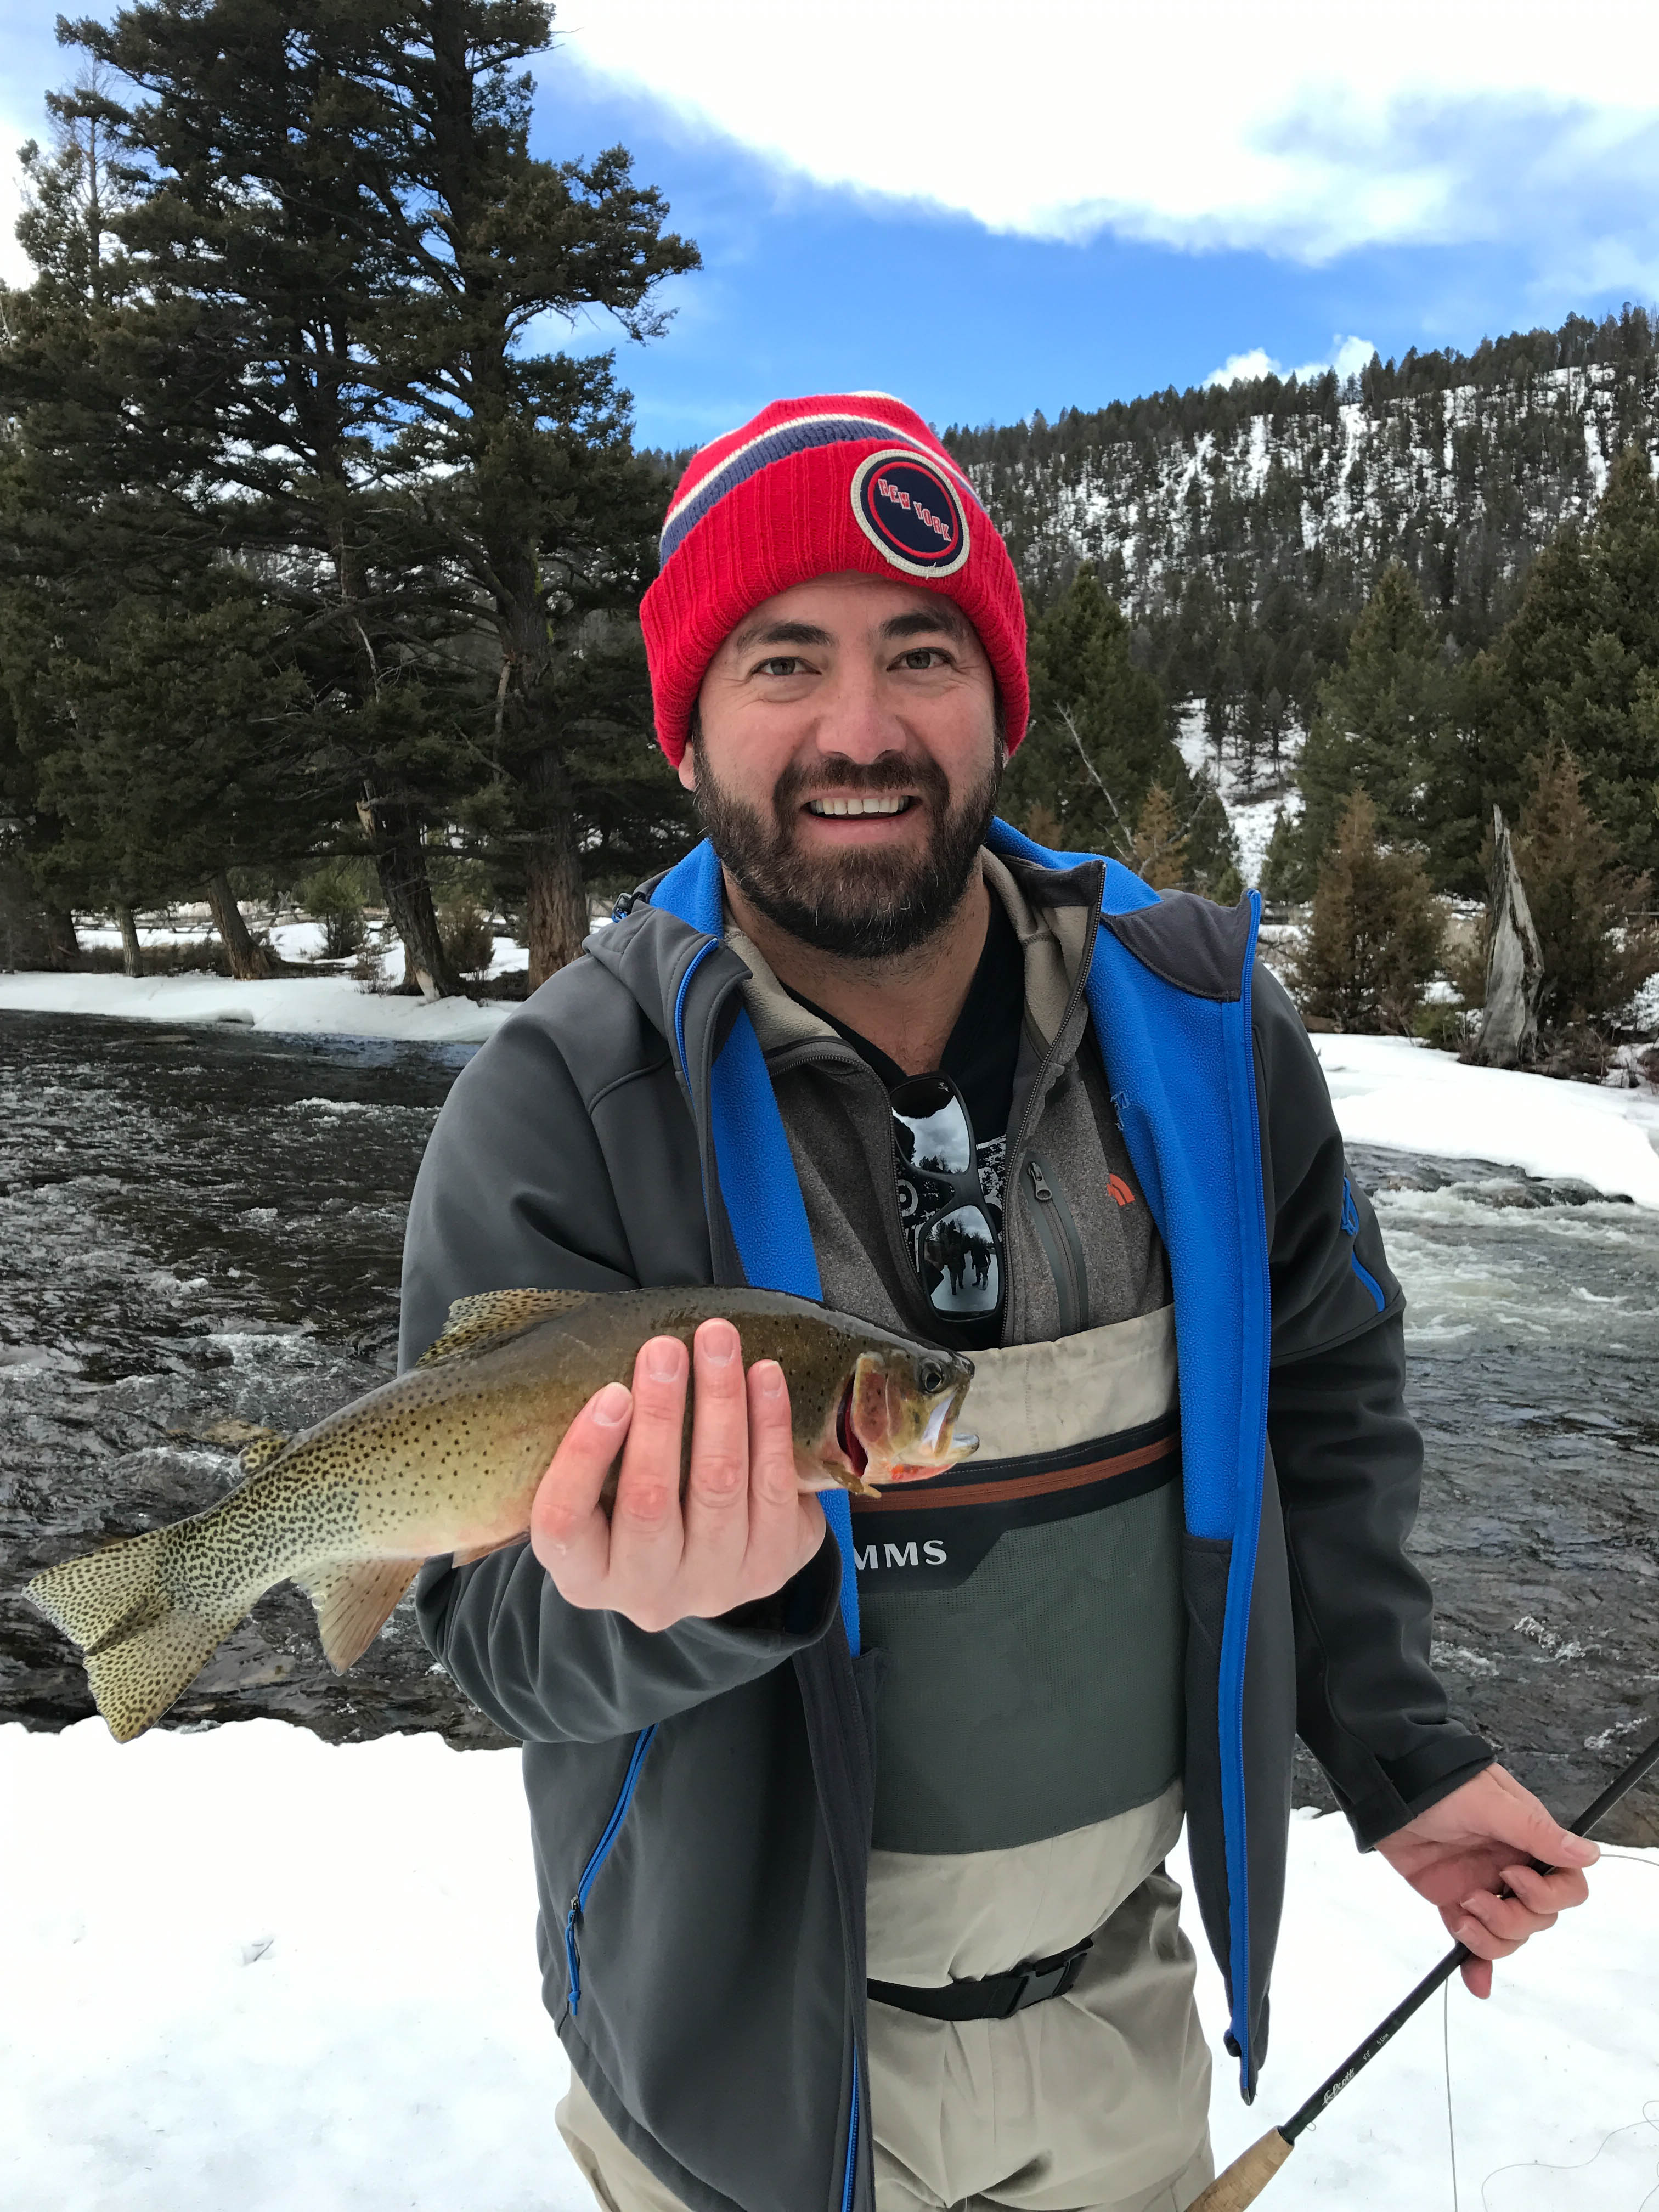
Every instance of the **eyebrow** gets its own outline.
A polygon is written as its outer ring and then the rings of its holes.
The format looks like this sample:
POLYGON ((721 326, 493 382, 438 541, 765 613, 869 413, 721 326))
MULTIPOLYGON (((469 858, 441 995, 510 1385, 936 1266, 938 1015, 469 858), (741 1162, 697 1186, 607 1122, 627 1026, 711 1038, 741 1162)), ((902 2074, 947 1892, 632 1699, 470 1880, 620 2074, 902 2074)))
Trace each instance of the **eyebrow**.
POLYGON ((760 645, 830 647, 836 642, 830 633, 817 626, 799 622, 784 621, 749 626, 738 630, 732 641, 733 652, 740 655, 760 645))
MULTIPOLYGON (((825 648, 835 646, 835 635, 819 626, 799 622, 784 621, 754 624, 738 629, 731 641, 732 652, 740 656, 761 646, 825 648)), ((880 635, 887 642, 939 633, 960 641, 970 633, 969 623, 951 601, 940 598, 937 609, 916 609, 891 617, 881 626, 880 635)))
POLYGON ((952 601, 940 598, 937 610, 916 610, 892 617, 882 625, 881 635, 889 641, 939 632, 960 641, 968 635, 970 626, 952 601))

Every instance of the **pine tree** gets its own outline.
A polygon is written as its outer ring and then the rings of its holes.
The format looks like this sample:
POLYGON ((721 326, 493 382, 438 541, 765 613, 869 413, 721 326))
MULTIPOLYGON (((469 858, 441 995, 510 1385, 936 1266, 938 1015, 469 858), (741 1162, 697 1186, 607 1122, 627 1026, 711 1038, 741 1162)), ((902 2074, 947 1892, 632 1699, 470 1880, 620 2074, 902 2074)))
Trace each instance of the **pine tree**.
POLYGON ((1297 769, 1305 807, 1299 830, 1301 860, 1296 877, 1310 888, 1353 791, 1363 788, 1373 803, 1380 834, 1390 842, 1423 836, 1426 824, 1423 789, 1441 748, 1452 705, 1453 682, 1436 629, 1425 613, 1415 585, 1404 566, 1395 562, 1384 569, 1354 629, 1344 665, 1320 685, 1318 706, 1297 769))
POLYGON ((441 695, 456 688, 428 585, 441 556, 416 495, 388 478, 385 459, 402 418, 377 375, 371 343, 376 314, 392 279, 379 222, 386 169, 365 128, 374 103, 350 76, 362 41, 385 27, 380 12, 265 0, 156 0, 74 30, 82 45, 149 96, 119 113, 137 189, 118 228, 143 290, 144 408, 161 441, 205 455, 192 501, 196 518, 267 577, 289 611, 288 659, 303 679, 291 705, 307 719, 315 843, 347 843, 361 831, 405 953, 405 970, 431 996, 460 988, 441 945, 427 875, 422 838, 477 778, 451 737, 441 695))
POLYGON ((1471 793, 1479 793, 1483 825, 1494 803, 1513 816, 1536 763, 1563 745, 1577 762, 1589 811, 1604 824, 1628 868, 1659 872, 1659 820, 1653 804, 1659 782, 1659 497, 1645 449, 1633 446, 1617 460, 1590 529, 1567 526, 1531 568, 1520 608, 1478 669, 1474 701, 1460 748, 1459 769, 1471 793))
POLYGON ((1659 933, 1646 916, 1652 880, 1622 866, 1614 839, 1586 805, 1578 764, 1566 747, 1556 741, 1536 764, 1514 840, 1516 860, 1541 950, 1543 980, 1539 1005, 1540 1028, 1547 1044, 1584 1027, 1616 1022, 1649 976, 1659 970, 1659 933))
POLYGON ((1133 662, 1129 627, 1092 565, 1084 564, 1062 597, 1031 627, 1030 656, 1032 703, 1030 729, 1008 769, 1001 804, 1012 820, 1022 823, 1036 806, 1058 825, 1066 848, 1128 855, 1135 820, 1156 781, 1191 811, 1191 780, 1170 736, 1165 707, 1157 683, 1133 662))
POLYGON ((1311 1021, 1347 1031, 1407 1033, 1438 959, 1444 927, 1443 912, 1431 893, 1420 854, 1378 843, 1376 808, 1364 788, 1355 790, 1339 819, 1332 846, 1319 874, 1309 934, 1295 965, 1291 981, 1299 1003, 1311 1021))
POLYGON ((272 661, 265 589, 247 570, 228 563, 179 490, 200 465, 199 448, 158 443, 146 410, 138 275, 114 239, 134 200, 133 173, 106 156, 119 115, 94 76, 72 94, 52 97, 58 144, 50 161, 32 149, 26 167, 32 194, 20 232, 39 272, 33 288, 5 295, 0 387, 9 431, 0 471, 0 672, 34 807, 32 872, 59 907, 82 901, 129 909, 141 902, 205 894, 214 905, 236 972, 266 973, 228 884, 230 867, 278 850, 292 819, 282 749, 269 734, 286 704, 287 680, 272 661))
POLYGON ((1152 888, 1160 890, 1181 887, 1187 872, 1187 840, 1171 794, 1160 784, 1153 784, 1140 810, 1131 843, 1130 865, 1152 888))
POLYGON ((529 152, 532 79, 516 67, 550 42, 550 9, 539 0, 420 0, 398 12, 397 35, 361 73, 379 101, 371 126, 398 188, 386 233, 396 281, 376 344, 391 392, 410 420, 399 449, 422 477, 452 558, 487 617, 499 681, 473 740, 486 757, 498 827, 495 858, 521 884, 529 921, 531 986, 575 955, 587 927, 585 855, 604 847, 619 811, 633 814, 635 842, 660 838, 684 820, 683 795, 653 750, 642 687, 621 680, 643 662, 623 651, 582 668, 583 641, 629 622, 653 571, 662 501, 659 474, 631 453, 629 398, 616 383, 613 357, 530 351, 526 336, 541 319, 603 310, 633 339, 648 339, 665 326, 654 297, 663 279, 700 265, 695 246, 665 229, 666 206, 656 190, 635 183, 625 149, 555 164, 529 152))

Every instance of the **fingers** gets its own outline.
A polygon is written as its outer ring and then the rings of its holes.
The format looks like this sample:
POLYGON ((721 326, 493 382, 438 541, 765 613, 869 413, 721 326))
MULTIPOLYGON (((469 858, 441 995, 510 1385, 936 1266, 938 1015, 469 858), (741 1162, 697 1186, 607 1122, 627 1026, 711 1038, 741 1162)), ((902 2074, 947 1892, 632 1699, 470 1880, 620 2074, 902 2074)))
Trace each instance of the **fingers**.
POLYGON ((671 1589, 679 1568, 685 1540, 680 1497, 682 1443, 690 1360, 685 1346, 675 1338, 659 1337, 648 1340, 637 1354, 634 1371, 633 1410, 611 1510, 609 1602, 647 1629, 665 1626, 679 1616, 671 1605, 671 1589))
MULTIPOLYGON (((1476 1921, 1489 1936, 1513 1949, 1531 1936, 1553 1927, 1560 1911, 1585 1902, 1589 1887, 1583 1873, 1574 1869, 1547 1875, 1528 1865, 1517 1864, 1505 1869, 1502 1879, 1509 1897, 1490 1889, 1474 1890, 1460 1902, 1456 1934, 1467 1942, 1462 1920, 1476 1921)), ((1471 1942, 1469 1947, 1489 1957, 1502 1955, 1471 1942)))
POLYGON ((600 1601, 595 1593, 603 1587, 609 1566, 611 1522, 599 1503, 605 1480, 629 1431, 633 1401, 625 1387, 613 1382, 597 1393, 569 1427, 538 1487, 531 1510, 532 1547, 562 1594, 573 1603, 591 1605, 600 1601))
POLYGON ((1480 1959, 1472 1959, 1464 1962, 1460 1970, 1465 1986, 1473 1996, 1483 2000, 1490 1997, 1492 1984, 1492 1966, 1489 1961, 1480 1959))
POLYGON ((822 1507, 814 1495, 801 1492, 797 1479, 787 1378, 776 1361, 763 1360, 750 1370, 747 1390, 750 1462, 748 1544, 744 1577, 752 1596, 768 1595, 782 1587, 816 1553, 825 1532, 822 1507))
POLYGON ((690 1612, 730 1609, 728 1592, 740 1577, 750 1539, 750 1425, 738 1332, 727 1319, 711 1319, 700 1325, 694 1340, 695 1398, 693 1433, 685 1505, 682 1596, 690 1612))
POLYGON ((1501 1766, 1487 1770, 1501 1787, 1496 1801, 1503 1816, 1491 1822, 1490 1838, 1511 1845, 1517 1854, 1554 1869, 1581 1869, 1595 1864, 1601 1853, 1595 1843, 1561 1827, 1538 1798, 1501 1766))
POLYGON ((690 1354, 677 1338, 657 1338, 642 1346, 635 1364, 632 1392, 613 1383, 591 1401, 562 1440, 532 1507, 532 1544, 562 1595, 574 1605, 609 1609, 654 1632, 690 1617, 714 1618, 777 1591, 811 1559, 824 1537, 823 1516, 816 1498, 798 1491, 787 1382, 776 1362, 761 1361, 745 1377, 738 1331, 718 1317, 698 1328, 690 1354), (681 1464, 687 1386, 696 1375, 691 1447, 682 1506, 681 1464), (616 1491, 608 1517, 599 1503, 611 1466, 617 1464, 616 1491))

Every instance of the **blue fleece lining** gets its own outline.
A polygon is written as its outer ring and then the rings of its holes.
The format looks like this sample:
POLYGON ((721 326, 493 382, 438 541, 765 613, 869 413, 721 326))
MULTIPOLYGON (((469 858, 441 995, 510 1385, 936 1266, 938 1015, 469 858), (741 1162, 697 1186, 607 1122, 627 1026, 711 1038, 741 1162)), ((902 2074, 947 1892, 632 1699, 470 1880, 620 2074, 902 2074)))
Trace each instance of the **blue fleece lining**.
MULTIPOLYGON (((746 1279, 751 1286, 784 1291, 822 1304, 822 1285, 800 1188, 763 1053, 748 1013, 742 1007, 714 1062, 710 1084, 711 1126, 720 1189, 746 1279)), ((712 849, 705 842, 662 879, 652 901, 712 940, 696 954, 682 981, 675 1008, 676 1045, 683 1073, 690 1086, 683 1016, 687 991, 697 967, 723 935, 720 870, 712 849)), ((821 1503, 841 1559, 841 1610, 850 1650, 856 1655, 860 1648, 854 1549, 848 1496, 837 1489, 821 1492, 821 1503)))
POLYGON ((854 2042, 853 2055, 853 2071, 847 2155, 845 2165, 842 2201, 842 2212, 849 2212, 855 2185, 857 2153, 860 2129, 860 2105, 857 2048, 854 2042))
MULTIPOLYGON (((1218 1683, 1218 1727, 1229 1911, 1231 2024, 1245 2095, 1252 2094, 1248 1856, 1243 1736, 1244 1667, 1263 1479, 1270 1316, 1249 989, 1259 903, 1255 895, 1241 999, 1221 1005, 1182 991, 1152 974, 1105 929, 1099 934, 1085 988, 1127 1145, 1170 1256, 1182 1361, 1180 1384, 1186 1524, 1194 1536, 1231 1542, 1218 1683)), ((1109 911, 1129 906, 1108 870, 1109 911)))

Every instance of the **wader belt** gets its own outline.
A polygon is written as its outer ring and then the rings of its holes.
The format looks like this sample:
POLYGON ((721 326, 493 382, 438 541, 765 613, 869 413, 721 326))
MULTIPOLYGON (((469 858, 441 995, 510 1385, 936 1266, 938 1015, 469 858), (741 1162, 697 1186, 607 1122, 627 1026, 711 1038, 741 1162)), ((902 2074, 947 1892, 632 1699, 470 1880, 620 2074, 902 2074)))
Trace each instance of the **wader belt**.
POLYGON ((951 2021, 1003 2019, 1048 1998, 1066 1994, 1075 1984, 1085 1957, 1092 1948, 1092 1938, 1086 1938, 1069 1950, 995 1976, 954 1980, 942 1987, 928 1988, 873 1980, 867 1982, 868 1996, 873 2000, 921 2015, 951 2021))

